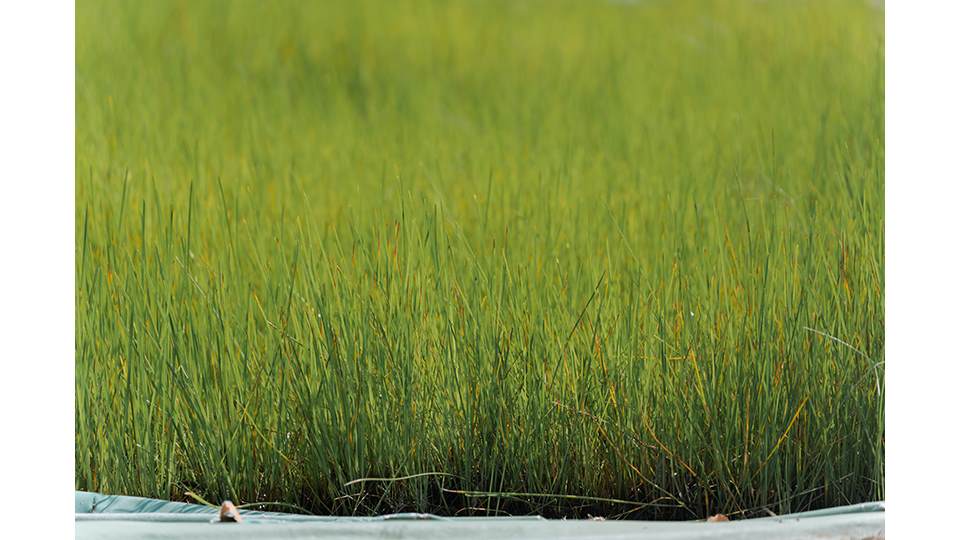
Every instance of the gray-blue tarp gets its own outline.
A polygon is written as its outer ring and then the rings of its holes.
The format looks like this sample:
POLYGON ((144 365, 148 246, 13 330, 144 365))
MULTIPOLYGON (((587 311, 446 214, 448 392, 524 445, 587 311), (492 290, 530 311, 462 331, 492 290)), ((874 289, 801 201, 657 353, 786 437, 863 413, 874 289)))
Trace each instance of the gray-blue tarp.
POLYGON ((876 502, 781 516, 715 523, 699 522, 556 520, 532 517, 492 518, 451 518, 420 514, 401 514, 373 517, 327 517, 251 511, 242 511, 243 523, 220 523, 217 519, 218 509, 208 506, 134 497, 77 492, 75 498, 76 538, 81 539, 251 539, 435 539, 448 538, 462 540, 514 538, 545 539, 592 538, 605 540, 624 539, 653 540, 705 539, 716 540, 741 539, 853 539, 860 540, 884 538, 884 503, 876 502))

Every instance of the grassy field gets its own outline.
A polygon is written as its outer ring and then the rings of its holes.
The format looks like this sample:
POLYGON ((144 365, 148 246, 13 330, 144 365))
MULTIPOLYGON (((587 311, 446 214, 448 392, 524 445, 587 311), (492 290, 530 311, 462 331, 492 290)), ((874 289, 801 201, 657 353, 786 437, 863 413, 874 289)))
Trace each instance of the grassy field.
POLYGON ((884 13, 870 4, 844 1, 432 2, 171 1, 139 2, 81 0, 77 6, 76 85, 76 488, 181 500, 189 490, 211 500, 280 501, 318 513, 361 514, 413 510, 462 515, 519 514, 685 519, 716 513, 758 515, 884 498, 884 13))

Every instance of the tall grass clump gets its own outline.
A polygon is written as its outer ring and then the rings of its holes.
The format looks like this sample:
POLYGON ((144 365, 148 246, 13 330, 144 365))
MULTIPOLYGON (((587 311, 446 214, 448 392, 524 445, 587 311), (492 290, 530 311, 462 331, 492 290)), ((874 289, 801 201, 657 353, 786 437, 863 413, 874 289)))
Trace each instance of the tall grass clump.
POLYGON ((869 3, 848 1, 499 2, 83 1, 77 5, 76 90, 76 489, 180 499, 189 490, 209 500, 279 501, 319 513, 362 514, 412 510, 461 515, 518 514, 676 518, 786 512, 884 497, 884 130, 883 13, 869 3))

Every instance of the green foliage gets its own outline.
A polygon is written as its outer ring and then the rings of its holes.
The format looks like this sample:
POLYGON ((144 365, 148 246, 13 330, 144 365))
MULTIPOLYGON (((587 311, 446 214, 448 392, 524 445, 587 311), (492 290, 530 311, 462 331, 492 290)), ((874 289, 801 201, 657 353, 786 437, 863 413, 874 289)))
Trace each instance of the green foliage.
POLYGON ((209 500, 282 501, 318 512, 344 514, 415 510, 464 515, 515 513, 687 518, 716 513, 782 512, 884 497, 884 158, 883 13, 870 5, 846 1, 430 2, 83 1, 77 5, 76 488, 179 499, 188 490, 209 500))

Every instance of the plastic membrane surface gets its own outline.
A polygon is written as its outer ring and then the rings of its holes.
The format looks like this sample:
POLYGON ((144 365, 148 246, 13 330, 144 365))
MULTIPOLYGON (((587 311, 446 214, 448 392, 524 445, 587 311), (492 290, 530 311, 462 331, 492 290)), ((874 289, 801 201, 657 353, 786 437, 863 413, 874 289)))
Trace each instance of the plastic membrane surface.
POLYGON ((399 514, 371 517, 312 516, 241 510, 242 523, 219 522, 217 508, 201 505, 135 497, 75 492, 76 539, 308 539, 430 539, 453 538, 460 540, 514 538, 543 539, 570 539, 574 538, 664 540, 695 539, 843 539, 872 540, 884 537, 884 502, 867 503, 774 517, 712 523, 700 521, 635 521, 555 520, 538 517, 474 518, 441 517, 428 514, 399 514))

